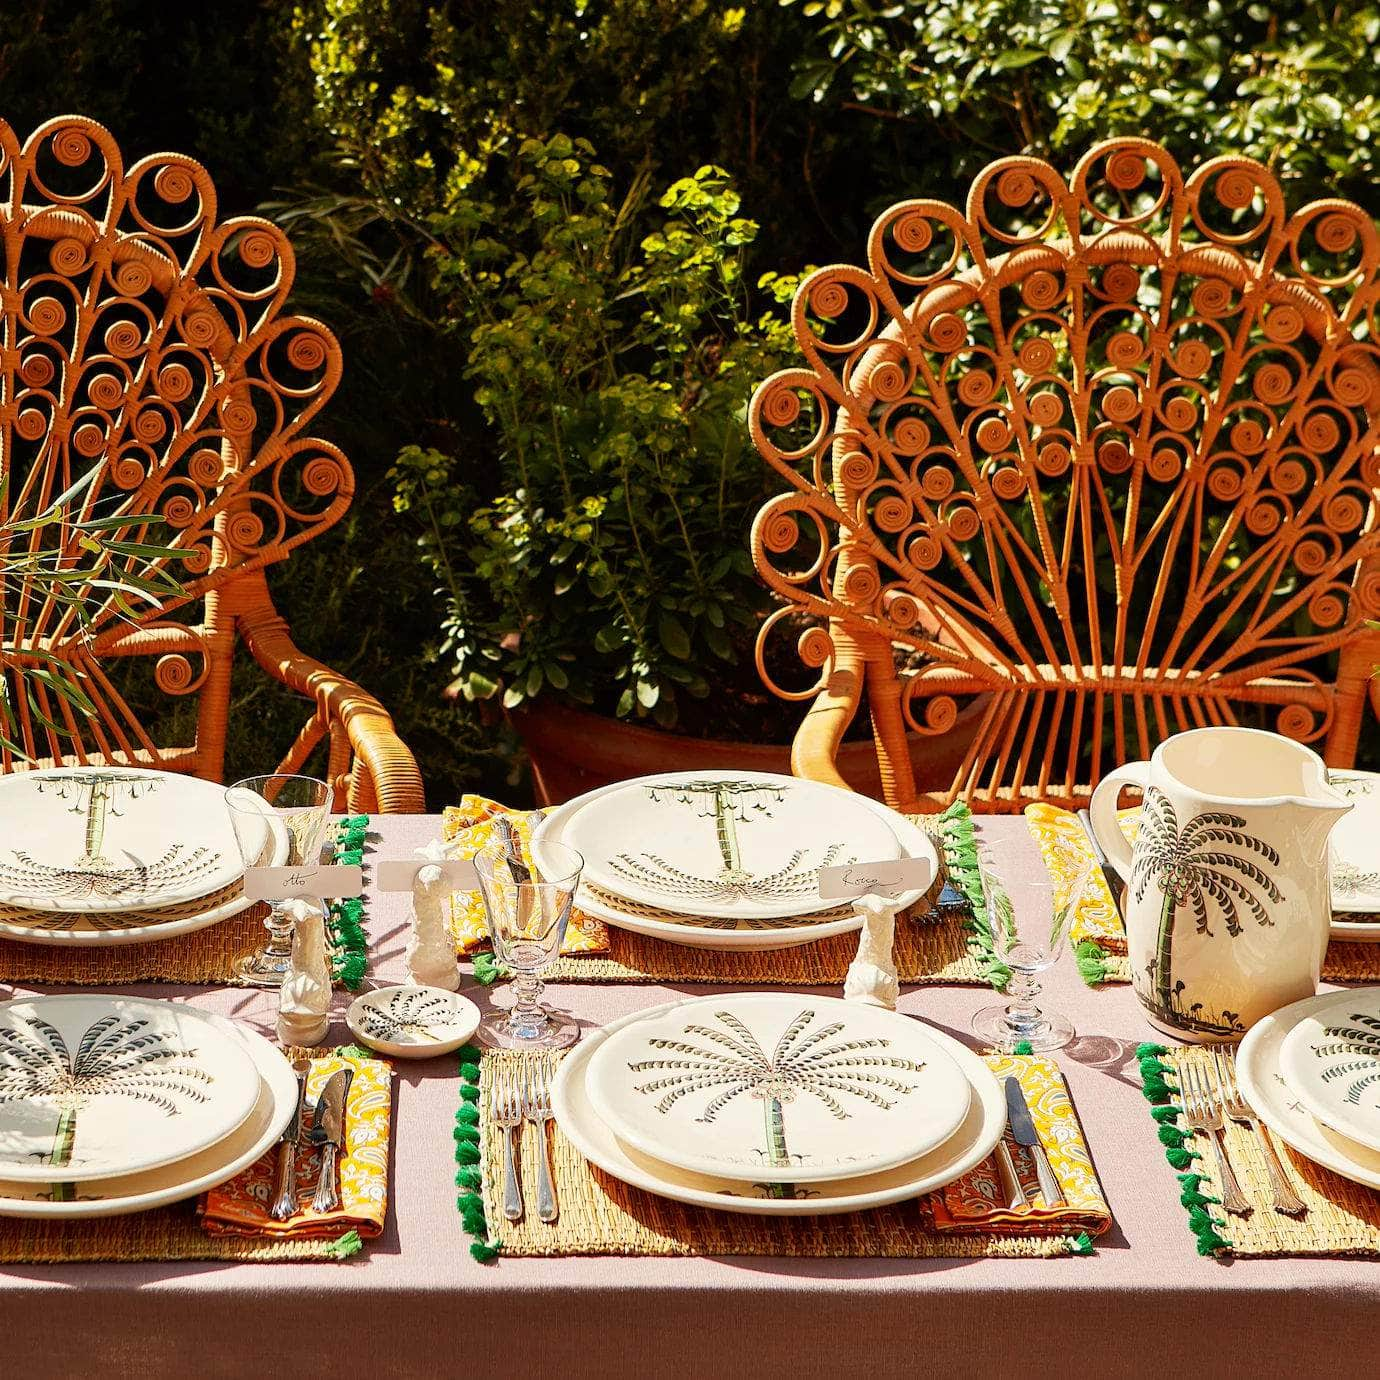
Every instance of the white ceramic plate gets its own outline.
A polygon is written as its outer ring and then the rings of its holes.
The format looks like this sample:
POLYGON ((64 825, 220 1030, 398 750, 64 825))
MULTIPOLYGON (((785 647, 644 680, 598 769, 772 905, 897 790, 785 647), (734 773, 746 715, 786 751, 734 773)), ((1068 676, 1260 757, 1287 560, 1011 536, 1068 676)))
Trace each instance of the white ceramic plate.
POLYGON ((968 1113, 972 1087, 950 1055, 929 1037, 925 1025, 892 1011, 829 997, 788 993, 723 994, 690 1000, 661 1015, 633 1022, 605 1040, 587 1068, 586 1092, 597 1113, 620 1139, 644 1154, 695 1173, 750 1180, 801 1183, 876 1173, 916 1159, 940 1145, 956 1132, 968 1113))
POLYGON ((1285 1039, 1280 1056, 1280 1070, 1287 1084, 1318 1121, 1345 1136, 1380 1152, 1380 988, 1371 987, 1334 993, 1300 1018, 1285 1039))
MULTIPOLYGON (((1332 879, 1332 908, 1335 914, 1380 914, 1380 773, 1330 769, 1328 776, 1332 785, 1354 805, 1352 811, 1338 821, 1330 836, 1332 879)), ((1380 937, 1380 923, 1370 923, 1364 926, 1380 937)))
POLYGON ((190 933, 221 921, 241 912, 254 903, 239 894, 205 911, 183 916, 173 920, 134 925, 115 925, 109 928, 51 929, 27 925, 12 919, 0 920, 0 935, 20 942, 56 946, 103 947, 135 943, 153 942, 190 933))
POLYGON ((476 1004, 460 994, 425 985, 406 985, 373 990, 354 999, 345 1016, 350 1030, 361 1043, 379 1052, 404 1058, 423 1059, 453 1052, 474 1034, 482 1016, 476 1004))
POLYGON ((941 1147, 920 1158, 884 1172, 833 1181, 813 1187, 770 1184, 694 1174, 647 1156, 620 1141, 595 1111, 587 1096, 586 1077, 589 1064, 604 1042, 632 1023, 675 1010, 676 1002, 627 1016, 588 1036, 562 1060, 552 1088, 552 1105, 559 1127, 575 1149, 599 1169, 632 1186, 672 1200, 713 1209, 762 1216, 828 1215, 865 1210, 911 1199, 948 1184, 975 1167, 991 1153, 1006 1127, 1006 1111, 1002 1088, 981 1057, 939 1030, 927 1029, 927 1034, 953 1058, 972 1088, 968 1114, 954 1135, 941 1147))
MULTIPOLYGON (((619 928, 687 946, 724 951, 781 949, 859 930, 862 918, 854 911, 827 921, 772 927, 770 922, 754 921, 737 930, 712 928, 663 916, 649 916, 621 908, 605 900, 588 887, 582 885, 576 901, 581 910, 619 928)), ((924 830, 879 802, 860 795, 855 798, 883 819, 901 846, 903 856, 927 860, 932 878, 939 865, 934 845, 924 830)), ((589 803, 619 788, 623 783, 614 783, 566 802, 544 818, 532 833, 531 850, 536 869, 543 870, 543 845, 549 842, 568 842, 564 832, 571 819, 589 803)), ((905 893, 897 902, 904 908, 921 900, 927 887, 905 893)))
POLYGON ((236 1029, 256 1067, 259 1079, 258 1096, 248 1118, 228 1138, 193 1156, 145 1173, 87 1181, 72 1185, 62 1197, 54 1197, 54 1185, 0 1181, 0 1217, 75 1219, 117 1216, 164 1206, 195 1196, 230 1180, 270 1150, 292 1117, 297 1102, 297 1081, 287 1060, 275 1046, 254 1031, 236 1029))
POLYGON ((224 802, 223 787, 191 777, 147 769, 70 767, 0 776, 0 815, 5 825, 0 851, 0 904, 34 910, 103 913, 177 905, 223 890, 243 875, 241 856, 224 802))
POLYGON ((77 1181, 141 1172, 190 1156, 226 1138, 249 1117, 259 1093, 259 1077, 246 1047, 230 1022, 183 1004, 100 995, 30 997, 0 1004, 0 1177, 26 1182, 77 1181))
POLYGON ((1236 1053, 1236 1069, 1242 1092, 1262 1123, 1279 1139, 1305 1157, 1353 1181, 1380 1190, 1380 1153, 1338 1134, 1315 1119, 1286 1082, 1280 1068, 1281 1050, 1291 1031, 1339 995, 1328 993, 1287 1006, 1256 1023, 1246 1034, 1236 1053))
POLYGON ((820 898, 817 879, 819 868, 900 857, 901 846, 885 818, 868 809, 853 792, 787 776, 748 772, 683 772, 638 778, 587 801, 565 827, 563 841, 584 855, 584 878, 604 892, 677 913, 744 919, 771 919, 833 908, 837 901, 820 898))

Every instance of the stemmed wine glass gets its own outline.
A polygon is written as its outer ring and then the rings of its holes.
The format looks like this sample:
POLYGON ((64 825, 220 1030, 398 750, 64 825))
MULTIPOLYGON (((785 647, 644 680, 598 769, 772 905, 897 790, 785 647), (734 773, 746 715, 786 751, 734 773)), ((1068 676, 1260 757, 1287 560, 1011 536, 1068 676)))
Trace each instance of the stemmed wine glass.
POLYGON ((547 875, 538 879, 509 846, 497 845, 480 851, 473 859, 488 920, 495 956, 513 972, 514 1007, 491 1013, 480 1026, 480 1038, 491 1047, 511 1049, 562 1049, 579 1039, 579 1026, 565 1013, 552 1010, 539 1001, 545 986, 540 977, 558 958, 585 860, 572 848, 552 842, 542 848, 547 875))
POLYGON ((1009 1051, 1025 1040, 1036 1053, 1061 1048, 1074 1038, 1074 1026, 1064 1014, 1042 1010, 1036 1001, 1042 990, 1038 977, 1062 955, 1069 920, 1076 914, 1093 870, 1093 860, 1067 842, 1055 839, 1047 866, 1037 875, 1025 875, 1003 883, 994 875, 990 854, 980 849, 978 862, 995 954, 1012 972, 1005 989, 1009 1004, 989 1006, 977 1011, 971 1029, 997 1049, 1009 1051))
MULTIPOLYGON (((225 800, 245 867, 272 866, 296 867, 319 864, 328 820, 331 792, 326 782, 300 775, 272 774, 240 780, 225 791, 225 800)), ((263 948, 236 960, 232 969, 241 980, 253 986, 279 987, 291 964, 293 919, 286 909, 288 898, 269 900, 270 912, 264 923, 269 936, 263 948)))

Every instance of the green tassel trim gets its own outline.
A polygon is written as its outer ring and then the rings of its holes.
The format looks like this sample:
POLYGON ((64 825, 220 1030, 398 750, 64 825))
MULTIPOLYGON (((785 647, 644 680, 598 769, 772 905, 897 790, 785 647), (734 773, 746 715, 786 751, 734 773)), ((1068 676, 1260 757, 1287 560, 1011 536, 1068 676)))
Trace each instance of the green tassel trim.
POLYGON ((458 1050, 460 1086, 460 1095, 453 1132, 457 1170, 455 1183, 462 1190, 456 1201, 464 1231, 473 1238, 469 1252, 476 1261, 483 1263, 493 1260, 501 1250, 501 1241, 490 1240, 482 1193, 481 1149, 478 1101, 481 1051, 473 1045, 465 1045, 458 1050))
POLYGON ((1034 1051, 1030 1041, 1020 1041, 1015 1046, 1013 1050, 1013 1054, 1026 1056, 1033 1055, 1034 1051))
POLYGON ((1094 1243, 1089 1233, 1083 1232, 1073 1239, 1069 1249, 1069 1254, 1081 1256, 1091 1256, 1094 1252, 1094 1243))
POLYGON ((1093 940, 1083 940, 1074 947, 1075 961, 1081 978, 1087 985, 1094 986, 1101 985, 1107 981, 1108 965, 1108 954, 1093 940))
POLYGON ((1004 896, 989 898, 984 895, 976 848, 976 828, 969 808, 961 801, 956 801, 939 816, 942 825, 940 838, 948 880, 967 900, 971 915, 965 922, 970 954, 982 964, 984 975, 995 989, 1004 990, 1012 971, 997 956, 993 941, 988 902, 992 899, 1000 909, 1004 896))
POLYGON ((1212 1213, 1220 1201, 1202 1192, 1202 1176, 1192 1169, 1198 1154, 1189 1148, 1193 1136, 1180 1125, 1182 1108, 1173 1101, 1177 1088, 1171 1080, 1172 1070, 1162 1061, 1169 1051, 1163 1045, 1144 1043, 1136 1049, 1144 1095, 1151 1104, 1151 1116, 1157 1124, 1156 1137, 1164 1148, 1166 1161, 1177 1171, 1181 1205, 1186 1209, 1189 1227, 1195 1238, 1197 1253, 1203 1256, 1213 1256, 1231 1249, 1231 1243, 1222 1233, 1225 1223, 1212 1213))
POLYGON ((344 1260, 362 1251, 364 1246, 363 1241, 358 1231, 353 1229, 343 1234, 324 1248, 331 1257, 340 1260, 344 1260))
MULTIPOLYGON (((332 967, 334 979, 350 991, 359 991, 368 967, 368 945, 363 926, 364 902, 362 897, 339 899, 331 903, 328 912, 328 935, 333 948, 332 967)), ((361 864, 369 820, 367 814, 346 817, 338 823, 334 862, 343 865, 361 864)))

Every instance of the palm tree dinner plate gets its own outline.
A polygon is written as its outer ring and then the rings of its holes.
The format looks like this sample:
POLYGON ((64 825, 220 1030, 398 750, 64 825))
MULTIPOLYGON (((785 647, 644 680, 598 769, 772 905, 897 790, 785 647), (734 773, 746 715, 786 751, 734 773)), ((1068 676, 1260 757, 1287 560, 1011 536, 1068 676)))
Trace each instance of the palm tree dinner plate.
POLYGON ((643 1154, 692 1172, 749 1181, 803 1183, 873 1174, 919 1158, 954 1135, 968 1114, 973 1087, 950 1054, 919 1023, 893 1011, 827 997, 783 993, 700 997, 631 1023, 605 1039, 590 1061, 584 1087, 592 1106, 618 1138, 643 1154))
MULTIPOLYGON (((1335 915, 1357 914, 1380 915, 1380 773, 1333 769, 1328 772, 1329 783, 1353 804, 1352 811, 1338 821, 1330 834, 1332 907, 1335 915)), ((1371 923, 1364 927, 1380 936, 1380 923, 1371 923)))
POLYGON ((818 874, 820 868, 866 861, 888 861, 901 857, 901 846, 885 817, 867 808, 853 792, 792 777, 750 772, 682 772, 640 778, 588 799, 568 820, 561 840, 584 855, 584 880, 608 893, 663 910, 700 916, 767 920, 831 909, 837 902, 819 897, 818 874))
POLYGON ((0 1178, 16 1181, 81 1181, 150 1170, 194 1154, 226 1138, 248 1118, 259 1095, 260 1075, 232 1023, 185 1005, 99 994, 27 998, 0 1004, 0 1178))
POLYGON ((1280 1070, 1289 1087, 1317 1120, 1330 1129, 1374 1150, 1380 1151, 1380 988, 1364 988, 1332 993, 1299 1019, 1285 1038, 1280 1052, 1280 1070))
POLYGON ((426 985, 406 985, 379 989, 359 995, 346 1011, 347 1024, 357 1040, 380 1053, 406 1058, 430 1058, 455 1051, 475 1033, 482 1015, 475 1003, 457 993, 426 985))
POLYGON ((983 1161, 999 1142, 1006 1125, 1005 1101, 998 1081, 979 1055, 944 1033, 926 1027, 925 1035, 953 1059, 972 1089, 967 1114, 954 1134, 941 1145, 921 1157, 887 1170, 812 1185, 759 1181, 693 1173, 644 1154, 620 1140, 598 1114, 588 1096, 587 1076, 590 1063, 606 1041, 633 1024, 671 1013, 690 1003, 672 1003, 629 1015, 590 1035, 563 1058, 552 1087, 552 1109, 563 1134, 592 1165, 626 1184, 672 1200, 716 1210, 767 1216, 827 1215, 865 1210, 915 1198, 954 1181, 983 1161))
MULTIPOLYGON (((1336 1001, 1338 996, 1353 997, 1356 993, 1327 993, 1292 1004, 1260 1020, 1249 1030, 1236 1051, 1236 1070, 1243 1095, 1261 1122, 1279 1139, 1303 1156, 1351 1180, 1380 1190, 1380 1152, 1343 1136, 1316 1119, 1295 1092, 1281 1070, 1281 1051, 1291 1032, 1336 1001)), ((1374 1001, 1374 988, 1366 992, 1374 1001)))
POLYGON ((118 1216, 164 1206, 187 1199, 227 1182, 256 1161, 276 1143, 296 1110, 299 1087, 288 1061, 278 1048, 255 1032, 244 1028, 236 1032, 244 1042, 259 1076, 258 1096, 248 1118, 225 1139, 194 1155, 157 1169, 76 1183, 21 1183, 0 1179, 0 1217, 75 1219, 118 1216))
MULTIPOLYGON (((624 907, 619 896, 606 895, 583 881, 576 901, 582 911, 619 928, 690 947, 700 947, 719 951, 783 949, 859 930, 862 917, 850 907, 844 914, 815 912, 819 919, 795 921, 790 914, 768 920, 737 918, 708 922, 696 915, 679 915, 657 908, 624 907)), ((588 805, 630 784, 621 781, 572 799, 550 813, 534 828, 531 839, 532 859, 538 871, 544 871, 544 845, 556 842, 571 843, 565 832, 572 819, 588 805)), ((938 873, 938 855, 926 831, 878 801, 859 795, 850 798, 878 816, 898 841, 901 856, 927 860, 932 874, 938 873)), ((897 898, 902 909, 921 901, 926 889, 915 889, 897 898)), ((676 780, 675 774, 655 780, 676 780)))
POLYGON ((0 921, 0 937, 39 945, 98 947, 154 942, 190 933, 236 915, 254 903, 245 897, 241 881, 198 901, 155 910, 81 915, 56 912, 3 912, 0 921))
POLYGON ((0 849, 0 906, 29 910, 96 914, 174 906, 213 894, 241 879, 244 867, 225 804, 223 787, 191 777, 147 769, 73 766, 0 776, 0 815, 6 822, 0 849))

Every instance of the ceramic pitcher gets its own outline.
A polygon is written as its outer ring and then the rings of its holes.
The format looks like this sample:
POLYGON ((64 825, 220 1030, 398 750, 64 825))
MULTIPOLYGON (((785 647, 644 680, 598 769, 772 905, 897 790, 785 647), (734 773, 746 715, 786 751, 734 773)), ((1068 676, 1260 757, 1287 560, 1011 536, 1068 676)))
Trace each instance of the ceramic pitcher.
POLYGON ((1264 1015, 1315 993, 1331 924, 1328 836, 1336 821, 1352 807, 1329 785, 1323 760, 1307 747, 1276 734, 1238 727, 1212 727, 1181 733, 1162 742, 1149 761, 1134 762, 1109 773, 1094 791, 1089 812, 1097 839, 1126 884, 1124 910, 1133 987, 1151 1022, 1181 1040, 1235 1040, 1264 1015), (1118 793, 1129 784, 1144 788, 1144 804, 1133 848, 1120 828, 1117 811, 1118 793))

